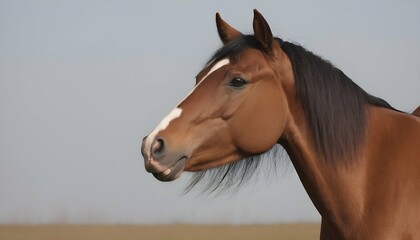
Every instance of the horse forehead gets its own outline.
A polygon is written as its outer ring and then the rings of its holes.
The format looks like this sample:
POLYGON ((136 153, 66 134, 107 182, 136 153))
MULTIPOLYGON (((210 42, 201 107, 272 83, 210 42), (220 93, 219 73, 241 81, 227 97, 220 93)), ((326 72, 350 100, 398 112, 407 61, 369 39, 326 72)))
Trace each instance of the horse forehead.
POLYGON ((237 67, 244 71, 256 70, 260 70, 262 68, 270 66, 264 54, 259 50, 251 48, 245 50, 240 54, 236 57, 235 62, 237 67))
POLYGON ((230 62, 229 58, 226 58, 222 59, 215 63, 213 65, 203 78, 200 80, 203 81, 210 75, 214 72, 221 68, 222 67, 229 64, 230 62))
POLYGON ((228 65, 230 62, 229 58, 224 58, 214 63, 203 77, 201 77, 202 73, 201 73, 197 76, 197 80, 199 77, 200 79, 193 89, 185 96, 183 100, 181 100, 177 106, 179 107, 185 104, 193 93, 197 91, 197 90, 210 75, 224 66, 228 65))

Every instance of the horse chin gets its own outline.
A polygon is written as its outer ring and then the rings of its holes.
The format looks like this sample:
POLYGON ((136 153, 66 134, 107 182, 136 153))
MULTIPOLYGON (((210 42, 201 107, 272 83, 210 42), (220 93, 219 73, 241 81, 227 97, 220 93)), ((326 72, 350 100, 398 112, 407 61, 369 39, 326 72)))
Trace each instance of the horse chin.
POLYGON ((186 157, 183 157, 180 159, 173 165, 169 168, 162 172, 158 173, 152 173, 154 177, 160 181, 165 182, 172 181, 180 177, 180 176, 184 170, 185 163, 187 159, 186 157))

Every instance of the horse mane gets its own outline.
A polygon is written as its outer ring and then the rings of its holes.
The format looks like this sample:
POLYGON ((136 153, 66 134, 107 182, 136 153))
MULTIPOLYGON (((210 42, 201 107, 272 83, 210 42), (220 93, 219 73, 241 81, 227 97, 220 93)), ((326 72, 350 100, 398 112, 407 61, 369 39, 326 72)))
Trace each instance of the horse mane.
POLYGON ((371 105, 396 110, 384 100, 380 98, 370 95, 355 83, 339 69, 329 62, 302 47, 298 45, 277 39, 280 43, 282 49, 290 59, 292 66, 295 78, 296 95, 305 115, 312 140, 315 149, 328 164, 335 164, 338 162, 344 162, 349 164, 356 160, 359 147, 363 142, 366 123, 366 110, 368 105, 371 105))
MULTIPOLYGON (((382 99, 369 94, 361 88, 334 65, 297 44, 284 41, 278 37, 274 39, 279 42, 282 49, 290 59, 294 74, 296 90, 296 97, 302 108, 311 134, 314 149, 327 164, 332 165, 343 163, 347 165, 357 160, 357 153, 360 146, 363 142, 365 131, 365 124, 368 104, 398 111, 382 99)), ((222 186, 222 190, 234 186, 239 186, 245 180, 249 179, 264 159, 271 158, 274 162, 283 151, 277 150, 268 152, 268 156, 263 154, 245 159, 220 167, 196 173, 195 172, 186 191, 191 190, 196 184, 207 177, 208 179, 205 189, 213 191, 222 186)), ((254 48, 265 52, 253 35, 244 35, 226 44, 216 52, 207 63, 207 65, 227 57, 234 58, 247 48, 254 48)))

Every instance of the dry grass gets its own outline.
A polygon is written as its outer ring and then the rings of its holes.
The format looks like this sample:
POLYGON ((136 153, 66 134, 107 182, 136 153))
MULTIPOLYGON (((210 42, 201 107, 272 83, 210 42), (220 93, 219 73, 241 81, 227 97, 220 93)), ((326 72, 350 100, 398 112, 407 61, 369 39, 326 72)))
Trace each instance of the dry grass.
POLYGON ((3 240, 101 240, 112 240, 116 239, 127 240, 133 239, 140 240, 212 240, 239 240, 258 239, 265 240, 276 239, 299 240, 314 240, 319 239, 319 224, 314 223, 312 224, 292 224, 258 225, 235 226, 227 225, 157 225, 150 226, 132 225, 0 225, 0 239, 3 240))

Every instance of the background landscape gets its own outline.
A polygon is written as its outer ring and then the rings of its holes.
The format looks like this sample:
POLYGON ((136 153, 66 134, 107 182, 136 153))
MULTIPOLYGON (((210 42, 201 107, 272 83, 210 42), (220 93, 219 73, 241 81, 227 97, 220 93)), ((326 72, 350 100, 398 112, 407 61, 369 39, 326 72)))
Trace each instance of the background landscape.
POLYGON ((106 231, 122 231, 113 229, 105 230, 102 225, 120 225, 126 233, 132 231, 146 239, 164 239, 177 234, 200 240, 186 224, 219 225, 212 230, 219 234, 226 230, 227 239, 235 239, 235 235, 255 230, 259 236, 279 235, 284 223, 315 223, 307 225, 285 225, 289 232, 308 235, 289 239, 317 239, 320 217, 307 196, 287 158, 282 159, 278 173, 266 175, 264 168, 250 181, 238 190, 215 194, 202 194, 199 189, 185 195, 183 191, 191 175, 185 173, 181 179, 170 183, 161 183, 145 171, 140 153, 140 141, 194 86, 194 77, 215 50, 221 46, 216 30, 214 16, 217 11, 233 26, 245 33, 252 32, 252 11, 255 7, 265 16, 276 36, 298 43, 332 62, 369 93, 383 98, 399 110, 412 112, 420 103, 420 2, 412 0, 398 1, 381 1, 377 0, 340 2, 331 0, 313 1, 306 0, 292 1, 224 1, 160 0, 156 1, 110 0, 100 1, 0 0, 0 226, 0 239, 26 239, 16 233, 30 233, 31 239, 37 239, 33 231, 50 232, 50 239, 58 239, 54 232, 62 237, 68 237, 82 229, 77 238, 97 233, 103 234, 101 239, 114 236, 106 231), (152 230, 146 227, 128 230, 136 225, 162 225, 170 230, 152 230), (29 226, 44 224, 44 229, 29 226), (76 225, 70 230, 64 228, 68 225, 76 225), (162 235, 146 234, 159 231, 162 235))

